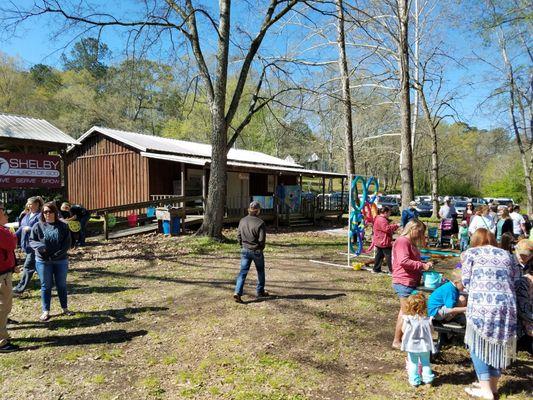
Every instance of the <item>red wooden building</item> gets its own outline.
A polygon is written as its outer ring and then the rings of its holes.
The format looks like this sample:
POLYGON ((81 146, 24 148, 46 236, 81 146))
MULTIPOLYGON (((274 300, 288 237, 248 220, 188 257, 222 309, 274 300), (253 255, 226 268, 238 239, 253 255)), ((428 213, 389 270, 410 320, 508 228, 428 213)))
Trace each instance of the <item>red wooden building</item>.
MULTIPOLYGON (((82 204, 89 209, 95 209, 158 199, 178 195, 206 197, 210 165, 211 145, 203 144, 99 127, 93 127, 78 140, 81 144, 70 149, 68 155, 68 172, 69 176, 68 197, 70 201, 82 204)), ((252 199, 257 199, 265 203, 266 209, 272 202, 272 197, 281 184, 289 191, 301 188, 301 180, 303 176, 344 179, 345 174, 308 170, 293 162, 258 152, 236 149, 231 149, 228 154, 228 183, 227 208, 228 214, 241 215, 252 199)), ((292 209, 289 201, 287 210, 292 209)))

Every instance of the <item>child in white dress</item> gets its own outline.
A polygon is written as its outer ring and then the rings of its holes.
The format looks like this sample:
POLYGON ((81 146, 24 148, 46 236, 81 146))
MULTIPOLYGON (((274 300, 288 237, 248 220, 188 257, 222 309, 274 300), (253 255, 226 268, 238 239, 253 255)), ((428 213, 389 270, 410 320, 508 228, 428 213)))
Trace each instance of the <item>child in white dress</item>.
POLYGON ((432 335, 432 318, 427 317, 427 305, 425 296, 421 293, 417 293, 408 297, 404 312, 402 329, 403 335, 402 339, 401 350, 408 352, 407 368, 409 379, 409 383, 413 386, 419 386, 422 382, 428 384, 432 382, 434 377, 430 364, 430 353, 435 351, 432 335), (419 362, 422 367, 421 375, 419 369, 419 362))

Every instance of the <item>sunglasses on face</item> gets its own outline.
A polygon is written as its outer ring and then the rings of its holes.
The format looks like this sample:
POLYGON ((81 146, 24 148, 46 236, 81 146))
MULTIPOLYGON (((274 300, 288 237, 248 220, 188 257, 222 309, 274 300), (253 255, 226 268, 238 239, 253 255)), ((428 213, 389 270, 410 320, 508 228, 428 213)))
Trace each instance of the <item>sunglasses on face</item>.
POLYGON ((45 210, 44 209, 43 214, 47 215, 48 214, 52 214, 54 213, 50 210, 45 210))

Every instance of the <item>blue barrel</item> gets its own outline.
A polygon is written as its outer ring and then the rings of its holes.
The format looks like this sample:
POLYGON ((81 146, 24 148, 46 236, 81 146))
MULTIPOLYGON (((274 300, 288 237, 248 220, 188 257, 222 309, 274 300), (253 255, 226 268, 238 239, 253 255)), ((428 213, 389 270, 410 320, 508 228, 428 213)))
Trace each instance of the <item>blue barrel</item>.
POLYGON ((170 235, 171 229, 170 221, 166 220, 163 220, 162 222, 163 234, 168 235, 170 235))
POLYGON ((177 217, 171 217, 170 226, 170 231, 171 235, 178 235, 180 231, 180 217, 176 216, 177 217))

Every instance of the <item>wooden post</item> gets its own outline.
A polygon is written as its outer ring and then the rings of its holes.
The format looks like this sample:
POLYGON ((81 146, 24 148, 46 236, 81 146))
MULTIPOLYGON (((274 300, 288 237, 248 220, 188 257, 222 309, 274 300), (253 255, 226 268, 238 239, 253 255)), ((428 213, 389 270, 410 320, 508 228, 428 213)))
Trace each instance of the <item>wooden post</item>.
MULTIPOLYGON (((181 185, 181 196, 185 196, 185 176, 186 178, 185 169, 185 164, 180 162, 181 185)), ((185 202, 181 202, 179 206, 185 208, 185 202)))
POLYGON ((207 168, 204 167, 203 171, 202 182, 202 201, 203 209, 202 214, 205 214, 205 211, 207 199, 207 168))
POLYGON ((277 231, 279 227, 279 216, 280 200, 277 195, 278 180, 278 176, 276 173, 274 176, 274 194, 273 192, 274 199, 274 203, 275 223, 275 227, 277 231))
POLYGON ((341 212, 341 217, 344 212, 344 206, 343 202, 344 194, 344 177, 342 177, 341 180, 341 208, 340 206, 341 212))
POLYGON ((66 151, 67 150, 63 149, 60 152, 60 154, 63 166, 63 178, 64 188, 63 193, 64 191, 64 199, 70 201, 69 197, 68 188, 68 167, 66 161, 66 151))
POLYGON ((322 210, 324 213, 325 209, 325 176, 322 176, 322 195, 323 193, 322 202, 322 210))
POLYGON ((106 211, 104 214, 104 224, 103 222, 104 236, 105 240, 107 240, 109 239, 109 235, 108 218, 108 214, 106 211))

